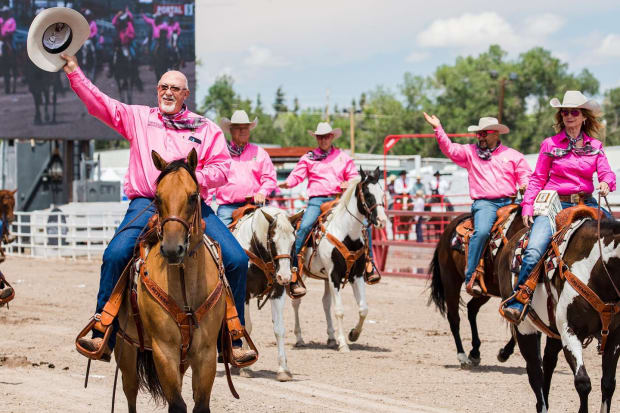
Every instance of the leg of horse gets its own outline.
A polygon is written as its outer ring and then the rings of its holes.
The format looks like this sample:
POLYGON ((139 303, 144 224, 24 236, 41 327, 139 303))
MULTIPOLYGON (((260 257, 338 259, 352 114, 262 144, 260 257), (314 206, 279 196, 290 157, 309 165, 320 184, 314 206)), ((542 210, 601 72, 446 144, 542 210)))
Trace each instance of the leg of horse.
POLYGON ((334 267, 327 273, 331 274, 329 285, 330 293, 334 307, 334 313, 336 320, 336 339, 338 343, 338 351, 348 353, 350 350, 344 334, 344 327, 343 323, 344 315, 344 307, 342 302, 341 291, 339 287, 337 288, 334 282, 330 281, 334 279, 340 279, 340 274, 334 274, 338 270, 334 267))
POLYGON ((335 336, 335 331, 333 325, 333 321, 331 313, 332 301, 329 284, 329 280, 325 280, 324 290, 324 294, 322 299, 323 307, 326 319, 328 340, 327 341, 327 346, 331 348, 337 348, 337 342, 335 336))
POLYGON ((561 340, 555 339, 547 336, 543 359, 543 364, 544 382, 543 389, 544 393, 545 405, 549 407, 549 394, 551 381, 558 359, 558 354, 562 348, 562 344, 561 340))
MULTIPOLYGON (((244 304, 245 311, 244 313, 245 319, 245 328, 248 334, 251 335, 252 329, 252 325, 249 301, 244 304)), ((242 377, 251 378, 251 366, 247 366, 249 367, 244 367, 239 369, 239 375, 242 377)), ((244 345, 247 349, 249 347, 246 342, 244 345)))
POLYGON ((558 330, 560 333, 565 357, 574 375, 574 384, 580 398, 580 406, 579 413, 586 413, 588 410, 587 400, 591 389, 591 381, 586 371, 583 359, 583 351, 582 343, 569 325, 567 314, 568 300, 563 299, 569 294, 567 291, 570 287, 564 287, 556 308, 556 321, 558 330))
POLYGON ((217 346, 215 343, 207 347, 206 351, 197 352, 192 355, 192 364, 191 362, 193 396, 195 405, 192 413, 210 413, 210 401, 211 393, 216 374, 217 366, 216 360, 217 354, 217 346))
POLYGON ((502 363, 506 362, 513 353, 516 342, 515 338, 511 335, 509 340, 506 344, 498 353, 497 357, 498 361, 502 363))
POLYGON ((616 384, 615 378, 617 365, 620 354, 620 348, 618 347, 618 343, 620 335, 611 333, 606 346, 602 359, 602 364, 603 372, 601 380, 601 385, 602 399, 600 413, 609 413, 612 397, 615 390, 616 384))
POLYGON ((457 350, 457 358, 461 365, 461 368, 467 368, 471 366, 471 362, 465 353, 460 336, 460 318, 459 314, 460 292, 461 283, 456 283, 450 284, 444 283, 444 287, 447 287, 446 295, 447 317, 450 325, 450 329, 454 339, 457 350))
POLYGON ((48 122, 50 121, 49 111, 50 99, 50 92, 49 88, 50 86, 49 85, 44 88, 43 94, 44 100, 44 105, 45 121, 48 122))
MULTIPOLYGON (((169 413, 187 413, 187 407, 182 397, 182 382, 183 376, 179 370, 180 359, 180 355, 178 347, 165 342, 153 339, 153 358, 158 378, 165 397, 169 407, 169 413)), ((197 374, 192 368, 192 375, 197 374)))
MULTIPOLYGON (((548 407, 544 395, 544 389, 543 374, 540 351, 540 334, 534 329, 530 327, 526 334, 522 334, 517 330, 516 334, 519 347, 522 355, 526 362, 526 368, 530 385, 536 397, 536 411, 539 413, 548 411, 548 407)), ((525 328, 520 326, 519 328, 525 328)))
POLYGON ((348 337, 351 342, 357 341, 362 331, 363 325, 368 313, 368 306, 366 301, 365 288, 365 283, 363 277, 355 277, 353 283, 351 284, 358 306, 359 317, 357 325, 350 331, 348 337))
MULTIPOLYGON (((271 299, 272 322, 278 350, 278 362, 279 366, 277 374, 277 380, 283 382, 292 380, 292 375, 287 365, 287 360, 285 350, 285 328, 283 316, 284 305, 286 300, 286 294, 283 292, 280 297, 271 299)), ((246 312, 246 324, 249 319, 246 312)))
POLYGON ((299 314, 299 309, 301 302, 301 298, 297 299, 292 299, 292 305, 294 312, 295 323, 294 332, 296 339, 295 347, 302 347, 306 345, 302 337, 299 314))
POLYGON ((472 349, 469 354, 468 358, 474 366, 479 366, 481 358, 479 349, 481 344, 477 326, 477 315, 481 306, 488 302, 490 298, 489 296, 484 296, 482 297, 475 297, 470 300, 467 305, 468 315, 468 319, 470 324, 472 335, 472 349))
POLYGON ((139 388, 138 383, 137 371, 136 367, 137 363, 137 349, 123 340, 121 340, 115 348, 115 354, 116 362, 120 369, 122 374, 122 384, 124 393, 127 399, 129 413, 136 413, 136 401, 139 388))

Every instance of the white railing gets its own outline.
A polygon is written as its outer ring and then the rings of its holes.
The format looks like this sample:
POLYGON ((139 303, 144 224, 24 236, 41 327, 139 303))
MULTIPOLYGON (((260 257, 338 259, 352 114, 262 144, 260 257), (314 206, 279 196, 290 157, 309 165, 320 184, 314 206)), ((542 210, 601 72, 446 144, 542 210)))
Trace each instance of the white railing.
POLYGON ((89 260, 100 258, 107 245, 124 216, 124 211, 78 212, 61 212, 35 211, 33 212, 15 212, 15 219, 11 225, 11 236, 17 237, 14 242, 4 246, 7 255, 24 256, 42 258, 85 258, 89 260))

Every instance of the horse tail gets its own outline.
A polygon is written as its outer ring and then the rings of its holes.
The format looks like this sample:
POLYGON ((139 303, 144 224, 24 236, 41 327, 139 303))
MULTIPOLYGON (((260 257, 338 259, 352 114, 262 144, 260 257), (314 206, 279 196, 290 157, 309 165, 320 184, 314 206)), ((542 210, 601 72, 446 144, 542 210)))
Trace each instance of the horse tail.
POLYGON ((137 376, 139 389, 148 392, 152 397, 155 403, 159 405, 164 403, 166 399, 165 398, 162 386, 156 371, 153 355, 152 351, 146 350, 142 352, 138 352, 137 359, 137 376))
POLYGON ((446 301, 444 288, 441 277, 441 273, 439 259, 439 243, 434 252, 433 258, 429 267, 429 272, 431 275, 430 294, 427 305, 429 305, 434 302, 441 315, 445 317, 446 311, 446 301))

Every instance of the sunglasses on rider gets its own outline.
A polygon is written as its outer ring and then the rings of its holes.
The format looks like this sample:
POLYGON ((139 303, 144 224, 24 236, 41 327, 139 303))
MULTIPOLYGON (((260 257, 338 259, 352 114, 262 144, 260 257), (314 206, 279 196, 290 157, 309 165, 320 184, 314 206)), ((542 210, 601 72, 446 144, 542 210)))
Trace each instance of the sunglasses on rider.
POLYGON ((169 90, 173 93, 178 93, 184 90, 186 90, 186 88, 181 88, 177 86, 170 86, 166 84, 159 84, 157 87, 160 92, 169 90))
POLYGON ((568 116, 569 114, 575 117, 579 116, 580 113, 581 115, 581 111, 578 109, 573 109, 571 110, 567 109, 563 109, 559 112, 561 112, 562 116, 568 116))
POLYGON ((489 135, 496 133, 496 131, 489 131, 483 130, 485 131, 480 131, 476 133, 477 136, 482 138, 486 138, 489 135))

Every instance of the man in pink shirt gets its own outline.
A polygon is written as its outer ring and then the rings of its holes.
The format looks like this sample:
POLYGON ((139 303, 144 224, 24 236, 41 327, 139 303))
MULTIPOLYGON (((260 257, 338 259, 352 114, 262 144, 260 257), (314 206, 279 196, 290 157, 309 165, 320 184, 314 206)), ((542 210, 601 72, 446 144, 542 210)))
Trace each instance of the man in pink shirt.
MULTIPOLYGON (((323 203, 333 200, 348 186, 348 182, 359 175, 356 169, 353 159, 345 153, 332 145, 333 141, 342 134, 341 128, 333 129, 327 122, 318 123, 316 132, 308 132, 317 139, 318 147, 302 157, 284 183, 280 184, 280 188, 293 188, 308 178, 307 194, 309 201, 296 234, 295 249, 293 260, 294 267, 298 266, 298 255, 310 231, 321 213, 320 207, 323 203)), ((304 295, 306 291, 297 278, 298 271, 295 271, 290 287, 292 296, 296 298, 304 295)), ((367 268, 368 275, 367 281, 372 284, 380 277, 371 268, 367 268)))
POLYGON ((147 24, 151 25, 152 30, 150 51, 152 52, 156 49, 157 44, 160 40, 160 37, 165 36, 168 40, 170 35, 168 23, 164 20, 164 16, 158 13, 153 16, 153 18, 149 18, 144 13, 142 16, 144 20, 147 24))
POLYGON ((268 195, 277 187, 277 181, 275 169, 269 156, 264 149, 256 145, 249 143, 250 131, 257 125, 258 119, 250 122, 247 113, 242 110, 237 110, 233 114, 231 119, 223 118, 220 124, 223 131, 230 133, 232 139, 227 144, 232 161, 227 184, 214 189, 218 206, 217 215, 226 225, 232 224, 232 212, 246 203, 246 199, 250 197, 255 204, 264 204, 268 195))
POLYGON ((133 46, 133 42, 135 38, 135 31, 133 23, 133 16, 128 7, 127 7, 125 11, 118 11, 117 14, 113 17, 112 22, 116 29, 118 38, 117 39, 121 47, 127 47, 132 58, 135 58, 135 52, 133 46))
MULTIPOLYGON (((85 105, 89 113, 113 129, 130 142, 129 168, 125 177, 124 191, 131 200, 126 215, 104 253, 96 313, 101 312, 123 270, 129 261, 137 238, 156 210, 152 202, 156 191, 156 181, 160 173, 152 162, 151 151, 157 151, 166 162, 184 158, 194 148, 198 155, 198 164, 195 174, 201 189, 200 195, 205 200, 208 190, 223 185, 226 181, 231 161, 223 133, 215 123, 188 110, 184 102, 190 94, 186 77, 181 72, 169 71, 162 76, 157 86, 158 108, 124 104, 105 95, 85 77, 78 65, 76 57, 61 55, 67 62, 64 68, 72 88, 85 105)), ((206 224, 205 233, 220 244, 227 277, 233 292, 240 321, 244 325, 244 306, 248 258, 242 248, 209 206, 201 202, 202 216, 206 224)), ((103 345, 102 332, 93 330, 93 339, 82 338, 79 344, 91 351, 97 351, 103 345)), ((252 350, 242 350, 240 340, 233 343, 233 357, 238 361, 257 359, 257 354, 252 350)), ((114 342, 115 334, 112 334, 106 354, 108 361, 114 342)))
POLYGON ((12 49, 15 49, 14 36, 17 27, 15 19, 11 15, 11 7, 5 6, 0 9, 0 22, 1 20, 0 29, 0 39, 10 44, 12 49))
MULTIPOLYGON (((469 132, 476 132, 478 144, 457 144, 452 142, 444 131, 438 118, 424 113, 425 119, 434 129, 437 140, 442 153, 458 165, 467 169, 470 197, 474 201, 471 209, 474 221, 474 232, 469 242, 465 284, 468 285, 478 266, 485 245, 490 235, 491 229, 497 218, 496 214, 498 209, 511 203, 518 187, 524 189, 532 172, 521 153, 502 144, 499 135, 509 133, 509 127, 498 123, 497 119, 488 117, 480 119, 479 124, 468 127, 469 132)), ((476 278, 468 292, 474 296, 482 294, 482 290, 476 278)))

